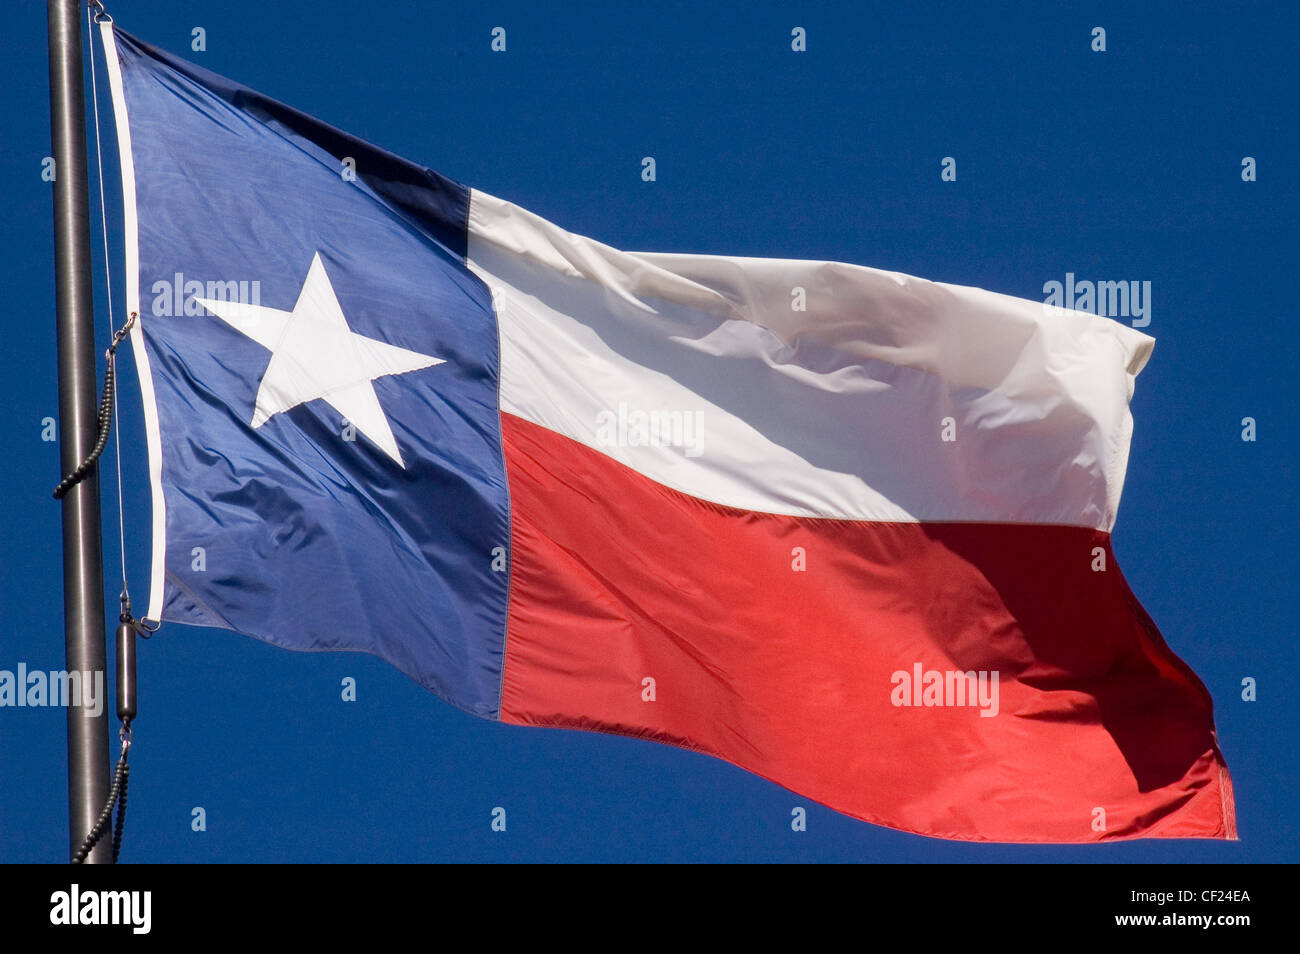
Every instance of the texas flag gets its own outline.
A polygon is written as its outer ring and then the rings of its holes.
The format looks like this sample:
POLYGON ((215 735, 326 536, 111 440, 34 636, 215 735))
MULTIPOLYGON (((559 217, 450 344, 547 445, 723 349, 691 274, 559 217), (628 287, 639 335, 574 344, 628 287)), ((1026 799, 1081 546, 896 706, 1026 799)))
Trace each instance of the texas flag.
POLYGON ((845 263, 619 251, 398 157, 102 24, 122 168, 131 331, 142 385, 153 495, 151 618, 229 629, 295 650, 359 650, 379 655, 448 702, 486 720, 622 734, 710 753, 858 819, 914 833, 973 841, 1088 842, 1144 836, 1236 838, 1231 789, 1204 684, 1168 647, 1124 580, 1110 546, 1128 460, 1133 386, 1154 341, 1108 318, 845 263))

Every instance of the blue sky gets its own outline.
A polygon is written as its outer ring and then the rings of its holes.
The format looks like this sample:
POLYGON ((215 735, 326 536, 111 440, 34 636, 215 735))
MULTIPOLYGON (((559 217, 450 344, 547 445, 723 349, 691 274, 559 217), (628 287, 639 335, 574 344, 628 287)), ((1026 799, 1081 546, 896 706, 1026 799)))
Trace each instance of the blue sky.
MULTIPOLYGON (((1114 550, 1136 595, 1213 694, 1221 745, 1235 780, 1240 843, 1148 841, 1092 847, 977 846, 923 838, 858 823, 718 760, 645 741, 485 723, 448 706, 384 663, 364 655, 291 653, 228 632, 169 626, 139 650, 141 694, 124 861, 731 860, 1170 862, 1296 860, 1300 649, 1295 638, 1297 489, 1295 277, 1298 15, 1292 5, 1114 4, 533 4, 154 2, 121 0, 108 6, 124 29, 460 181, 520 204, 569 229, 626 249, 843 260, 1041 300, 1046 281, 1080 278, 1151 281, 1154 355, 1138 382, 1131 458, 1114 550), (792 806, 808 808, 808 831, 790 831, 792 806), (492 807, 507 807, 507 832, 489 830, 492 807), (807 28, 808 52, 790 51, 792 27, 807 28), (489 51, 494 26, 507 29, 507 53, 489 51), (957 182, 940 181, 942 157, 957 158, 957 182), (358 702, 340 701, 343 677, 358 680, 358 702), (642 182, 640 159, 656 157, 658 181, 642 182), (1107 52, 1089 49, 1094 26, 1107 29, 1107 52), (1258 701, 1241 701, 1242 678, 1258 680, 1258 701), (1241 181, 1244 156, 1257 159, 1257 182, 1241 181), (1257 419, 1258 441, 1240 439, 1245 416, 1257 419), (192 28, 206 30, 206 52, 190 51, 192 28), (206 809, 207 831, 191 831, 193 807, 206 809)), ((40 166, 50 150, 44 4, 6 8, 1 108, 7 372, 0 381, 6 466, 0 469, 0 669, 63 667, 56 444, 41 441, 42 418, 56 415, 51 193, 40 166)), ((57 708, 0 709, 0 861, 58 861, 66 857, 65 713, 57 708)), ((135 370, 124 361, 122 396, 128 563, 138 604, 146 598, 148 496, 135 370)), ((104 482, 109 599, 118 559, 115 488, 104 482)), ((95 230, 100 330, 107 337, 99 228, 95 230)), ((121 282, 120 232, 110 221, 112 265, 121 282)))

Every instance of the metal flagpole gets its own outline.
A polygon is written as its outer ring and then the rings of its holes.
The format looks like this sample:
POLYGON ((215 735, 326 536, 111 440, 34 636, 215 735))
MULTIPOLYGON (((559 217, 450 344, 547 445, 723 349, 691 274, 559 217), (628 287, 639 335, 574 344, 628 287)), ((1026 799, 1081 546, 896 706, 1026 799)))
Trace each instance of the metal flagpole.
MULTIPOLYGON (((89 455, 96 441, 98 405, 92 293, 81 20, 78 0, 48 0, 49 48, 53 156, 55 160, 54 207, 61 473, 69 474, 89 455)), ((106 642, 99 492, 96 472, 92 471, 62 499, 62 525, 66 656, 66 670, 81 672, 83 680, 101 678, 106 687, 106 642)), ((107 705, 94 715, 87 706, 67 704, 68 740, 70 855, 77 851, 95 824, 109 794, 109 753, 107 705)), ((91 863, 112 863, 112 842, 102 838, 86 859, 91 863)))

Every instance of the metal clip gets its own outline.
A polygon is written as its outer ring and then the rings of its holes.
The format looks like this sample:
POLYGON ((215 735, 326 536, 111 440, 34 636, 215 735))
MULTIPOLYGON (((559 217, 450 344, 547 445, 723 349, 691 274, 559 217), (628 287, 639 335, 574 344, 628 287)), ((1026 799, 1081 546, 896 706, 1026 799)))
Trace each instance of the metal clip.
POLYGON ((132 327, 138 316, 139 313, 132 311, 127 321, 118 331, 114 333, 111 345, 106 352, 106 358, 113 358, 118 347, 129 334, 132 327))

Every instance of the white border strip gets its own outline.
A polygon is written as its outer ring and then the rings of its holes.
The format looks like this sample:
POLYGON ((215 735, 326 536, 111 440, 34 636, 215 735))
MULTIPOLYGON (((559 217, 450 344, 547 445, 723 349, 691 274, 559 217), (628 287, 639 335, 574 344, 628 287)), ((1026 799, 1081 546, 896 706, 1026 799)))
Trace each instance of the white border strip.
POLYGON ((165 503, 162 484, 161 440, 156 400, 151 370, 143 336, 143 321, 139 301, 139 240, 136 187, 132 148, 122 77, 111 19, 99 23, 111 89, 121 171, 124 230, 126 309, 137 316, 130 334, 140 385, 146 429, 152 501, 152 549, 149 599, 145 619, 160 622, 164 593, 165 543, 165 503))

